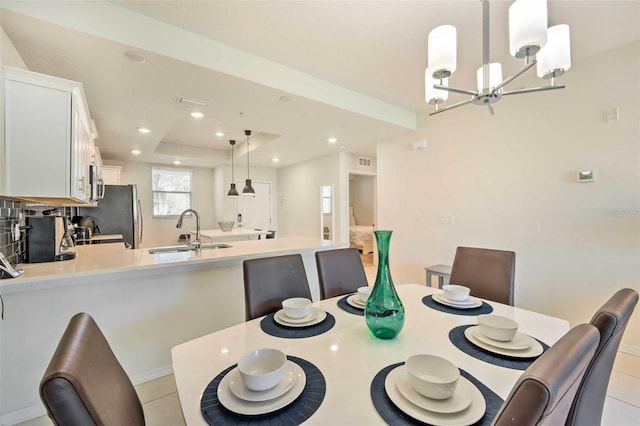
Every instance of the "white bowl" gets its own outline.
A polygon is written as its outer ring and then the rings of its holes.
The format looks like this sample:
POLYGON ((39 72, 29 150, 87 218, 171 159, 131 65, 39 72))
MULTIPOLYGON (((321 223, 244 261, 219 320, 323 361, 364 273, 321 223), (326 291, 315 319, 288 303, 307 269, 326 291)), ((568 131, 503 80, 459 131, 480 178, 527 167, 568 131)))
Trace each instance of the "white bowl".
POLYGON ((238 370, 243 382, 248 389, 255 391, 263 391, 271 388, 277 385, 281 380, 284 373, 284 369, 287 359, 285 354, 279 350, 264 348, 254 350, 244 355, 238 362, 238 370))
POLYGON ((282 302, 282 306, 285 315, 291 318, 296 319, 304 318, 306 316, 310 313, 312 301, 310 299, 297 297, 298 298, 292 298, 286 299, 282 302))
POLYGON ((417 392, 428 398, 442 400, 450 397, 454 394, 460 375, 459 369, 451 362, 443 358, 432 355, 420 354, 412 356, 407 359, 405 364, 407 369, 410 383, 417 392))
POLYGON ((490 338, 499 341, 511 341, 516 334, 518 329, 518 323, 515 321, 509 318, 497 315, 482 314, 478 316, 478 323, 480 332, 490 338))
POLYGON ((366 303, 366 302, 370 295, 372 290, 372 287, 368 286, 365 286, 357 288, 358 296, 361 302, 366 303))
POLYGON ((468 298, 470 293, 470 289, 464 286, 452 284, 449 284, 442 287, 445 297, 452 301, 459 301, 457 302, 466 301, 468 298))

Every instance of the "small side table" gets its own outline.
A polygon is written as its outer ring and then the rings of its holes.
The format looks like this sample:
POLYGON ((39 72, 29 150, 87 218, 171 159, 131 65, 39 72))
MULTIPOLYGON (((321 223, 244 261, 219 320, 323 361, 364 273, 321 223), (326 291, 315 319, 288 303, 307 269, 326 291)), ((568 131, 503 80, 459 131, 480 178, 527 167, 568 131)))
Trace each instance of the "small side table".
POLYGON ((441 264, 430 266, 425 268, 426 274, 426 285, 430 287, 432 286, 432 276, 435 275, 438 277, 438 288, 442 288, 442 286, 448 283, 451 270, 451 265, 446 265, 441 264))

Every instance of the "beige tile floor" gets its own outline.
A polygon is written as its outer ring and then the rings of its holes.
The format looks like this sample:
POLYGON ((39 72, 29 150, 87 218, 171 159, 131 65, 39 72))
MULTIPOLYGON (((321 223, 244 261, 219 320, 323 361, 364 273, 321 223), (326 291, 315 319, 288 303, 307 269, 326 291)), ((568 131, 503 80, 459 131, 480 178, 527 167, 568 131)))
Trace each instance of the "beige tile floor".
MULTIPOLYGON (((640 357, 635 356, 624 353, 619 353, 611 378, 603 413, 602 426, 637 426, 640 422, 640 361, 640 357)), ((136 389, 143 405, 147 426, 185 426, 176 390, 174 375, 168 375, 158 379, 138 385, 136 389)), ((52 422, 44 416, 19 424, 23 426, 51 426, 52 422)))

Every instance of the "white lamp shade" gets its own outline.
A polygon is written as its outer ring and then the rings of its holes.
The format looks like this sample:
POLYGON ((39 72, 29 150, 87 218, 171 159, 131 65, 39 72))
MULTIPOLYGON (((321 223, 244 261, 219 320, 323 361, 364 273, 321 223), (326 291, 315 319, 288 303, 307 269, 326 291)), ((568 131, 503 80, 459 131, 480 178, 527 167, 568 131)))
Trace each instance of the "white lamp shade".
POLYGON ((434 73, 443 71, 447 71, 452 74, 455 72, 457 65, 457 39, 456 28, 451 25, 445 25, 434 28, 428 35, 428 68, 434 73))
MULTIPOLYGON (((502 82, 502 71, 500 63, 489 63, 489 89, 493 90, 492 89, 497 86, 502 82)), ((477 71, 477 83, 478 91, 482 92, 484 88, 483 79, 483 67, 480 67, 477 71)))
POLYGON ((565 24, 561 24, 548 28, 547 45, 536 55, 537 63, 537 75, 542 78, 556 76, 561 74, 568 70, 571 66, 570 43, 570 31, 569 26, 565 24))
POLYGON ((510 51, 511 55, 515 57, 522 48, 529 46, 534 46, 543 47, 547 41, 547 0, 517 0, 509 7, 509 25, 510 51))
MULTIPOLYGON (((449 91, 438 89, 433 88, 434 84, 440 84, 440 79, 434 79, 431 72, 428 67, 425 71, 425 98, 427 103, 431 104, 435 104, 446 101, 448 98, 449 91)), ((448 85, 448 78, 442 78, 442 85, 448 85)))

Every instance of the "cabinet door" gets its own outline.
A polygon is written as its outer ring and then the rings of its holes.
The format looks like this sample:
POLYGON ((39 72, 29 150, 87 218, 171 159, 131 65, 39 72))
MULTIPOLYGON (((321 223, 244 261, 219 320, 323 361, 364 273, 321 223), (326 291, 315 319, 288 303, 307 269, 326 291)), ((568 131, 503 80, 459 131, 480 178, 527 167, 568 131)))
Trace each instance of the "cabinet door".
POLYGON ((23 196, 36 197, 53 197, 70 196, 69 189, 70 175, 71 107, 71 93, 63 91, 15 81, 7 80, 5 86, 5 127, 6 195, 19 197, 23 196))

